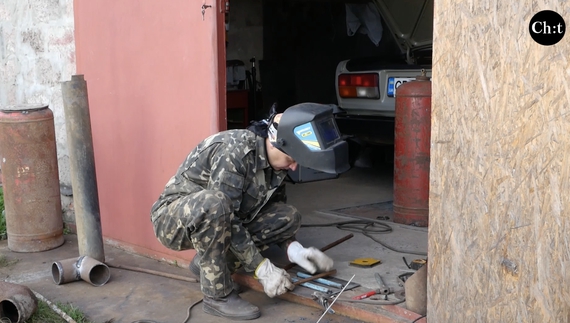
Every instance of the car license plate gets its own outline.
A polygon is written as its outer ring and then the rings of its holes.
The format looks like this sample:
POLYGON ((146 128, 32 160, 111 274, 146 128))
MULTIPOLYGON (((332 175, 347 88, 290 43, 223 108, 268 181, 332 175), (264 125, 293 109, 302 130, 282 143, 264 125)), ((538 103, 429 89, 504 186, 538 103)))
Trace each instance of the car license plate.
POLYGON ((404 83, 415 80, 417 78, 413 77, 391 77, 388 79, 387 92, 388 96, 391 97, 395 97, 397 88, 403 84, 404 83))

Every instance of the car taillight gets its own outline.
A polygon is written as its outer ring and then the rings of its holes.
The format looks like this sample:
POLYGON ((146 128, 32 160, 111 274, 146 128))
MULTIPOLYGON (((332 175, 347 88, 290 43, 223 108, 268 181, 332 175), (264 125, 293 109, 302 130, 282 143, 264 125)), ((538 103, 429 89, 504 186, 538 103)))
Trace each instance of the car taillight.
POLYGON ((338 77, 338 88, 340 97, 345 98, 358 98, 379 99, 379 79, 378 74, 370 73, 364 74, 340 74, 338 77))

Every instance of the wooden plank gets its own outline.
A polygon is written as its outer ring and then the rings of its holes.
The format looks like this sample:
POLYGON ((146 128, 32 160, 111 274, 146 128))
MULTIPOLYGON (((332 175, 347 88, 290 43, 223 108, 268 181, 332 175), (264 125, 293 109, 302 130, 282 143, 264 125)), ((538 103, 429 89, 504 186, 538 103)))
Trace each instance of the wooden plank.
POLYGON ((442 0, 435 2, 432 111, 432 139, 430 185, 430 214, 428 280, 428 320, 432 322, 567 322, 570 312, 568 287, 570 252, 569 232, 570 188, 570 90, 569 35, 555 46, 543 46, 534 42, 529 33, 528 23, 534 14, 545 9, 556 11, 566 18, 570 17, 570 2, 554 0, 532 1, 442 0))

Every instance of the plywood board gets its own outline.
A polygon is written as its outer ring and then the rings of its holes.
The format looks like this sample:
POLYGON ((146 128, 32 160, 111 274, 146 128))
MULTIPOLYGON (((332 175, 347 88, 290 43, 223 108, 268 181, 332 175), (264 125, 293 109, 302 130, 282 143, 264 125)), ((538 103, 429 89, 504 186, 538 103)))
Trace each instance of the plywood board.
POLYGON ((569 231, 570 189, 570 34, 554 46, 542 46, 533 41, 528 30, 530 18, 543 9, 553 10, 570 20, 570 2, 554 0, 532 1, 498 1, 482 0, 462 1, 442 0, 435 2, 430 192, 429 260, 428 267, 428 322, 567 322, 570 311, 569 275, 570 253, 569 231))

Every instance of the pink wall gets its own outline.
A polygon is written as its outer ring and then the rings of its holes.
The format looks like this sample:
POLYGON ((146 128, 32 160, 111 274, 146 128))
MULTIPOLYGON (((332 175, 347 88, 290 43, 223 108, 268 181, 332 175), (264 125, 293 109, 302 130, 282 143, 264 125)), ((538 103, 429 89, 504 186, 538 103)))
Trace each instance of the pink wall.
POLYGON ((153 0, 74 1, 77 74, 84 74, 87 81, 94 146, 103 236, 106 241, 145 255, 186 262, 193 255, 194 251, 174 252, 163 247, 155 238, 150 221, 149 210, 166 183, 189 152, 201 139, 223 128, 226 113, 220 113, 220 101, 225 107, 225 68, 220 69, 225 59, 223 44, 223 15, 217 7, 207 9, 203 21, 201 11, 202 1, 184 0, 157 1, 153 0))

